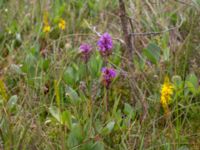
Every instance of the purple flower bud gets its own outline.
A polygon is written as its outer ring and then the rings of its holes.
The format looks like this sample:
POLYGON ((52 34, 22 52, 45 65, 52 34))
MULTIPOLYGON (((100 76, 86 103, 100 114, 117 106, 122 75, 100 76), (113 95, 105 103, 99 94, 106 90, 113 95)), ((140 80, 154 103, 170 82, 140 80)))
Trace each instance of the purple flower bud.
POLYGON ((103 83, 106 87, 108 89, 110 84, 112 81, 116 76, 116 71, 112 68, 108 68, 104 67, 103 69, 102 67, 102 73, 103 83))
POLYGON ((81 44, 80 48, 79 49, 79 50, 81 54, 81 56, 85 62, 88 62, 89 59, 91 54, 92 48, 92 46, 88 44, 81 44))
POLYGON ((99 48, 99 50, 102 56, 109 56, 112 52, 113 44, 112 37, 107 33, 103 33, 105 34, 101 35, 100 39, 98 40, 97 44, 99 48))

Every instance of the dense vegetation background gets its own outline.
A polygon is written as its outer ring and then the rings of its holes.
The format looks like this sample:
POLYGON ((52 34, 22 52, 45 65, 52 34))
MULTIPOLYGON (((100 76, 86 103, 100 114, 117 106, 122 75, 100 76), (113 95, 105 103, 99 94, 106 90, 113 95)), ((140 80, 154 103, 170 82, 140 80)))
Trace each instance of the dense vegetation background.
POLYGON ((200 0, 124 0, 126 12, 124 15, 118 0, 0 0, 0 149, 11 150, 49 150, 53 149, 74 150, 97 150, 156 149, 176 149, 180 150, 195 149, 200 149, 200 88, 199 84, 200 70, 200 31, 200 0), (108 53, 99 48, 99 42, 107 32, 112 43, 108 53), (125 18, 125 25, 129 33, 128 39, 124 33, 123 18, 125 18), (105 67, 114 72, 105 71, 105 67), (83 46, 84 42, 90 46, 83 46), (132 43, 127 45, 127 40, 132 43))

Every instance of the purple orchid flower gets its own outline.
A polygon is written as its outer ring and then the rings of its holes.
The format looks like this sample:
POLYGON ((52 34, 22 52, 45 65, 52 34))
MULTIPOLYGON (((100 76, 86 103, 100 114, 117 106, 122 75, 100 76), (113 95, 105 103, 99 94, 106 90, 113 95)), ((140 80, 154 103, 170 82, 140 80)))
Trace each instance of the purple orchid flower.
POLYGON ((117 74, 115 70, 116 69, 110 68, 105 67, 103 68, 102 69, 102 73, 103 83, 106 87, 108 89, 110 84, 114 78, 115 78, 117 74))
POLYGON ((92 49, 92 46, 88 44, 84 43, 85 44, 81 44, 81 47, 80 45, 79 50, 81 54, 81 56, 86 63, 87 63, 90 57, 92 49))
POLYGON ((101 36, 97 43, 97 44, 99 48, 99 50, 102 56, 110 56, 108 55, 112 54, 113 43, 112 38, 107 32, 102 35, 101 36))

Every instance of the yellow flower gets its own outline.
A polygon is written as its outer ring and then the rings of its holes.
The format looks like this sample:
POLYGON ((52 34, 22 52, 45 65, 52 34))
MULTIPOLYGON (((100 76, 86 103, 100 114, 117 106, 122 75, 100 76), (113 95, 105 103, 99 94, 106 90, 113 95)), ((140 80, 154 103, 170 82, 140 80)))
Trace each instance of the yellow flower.
POLYGON ((50 32, 51 28, 47 23, 43 28, 43 32, 47 33, 50 32))
POLYGON ((47 33, 50 32, 51 28, 49 24, 48 17, 48 12, 45 12, 43 17, 43 21, 44 27, 43 28, 43 32, 47 33))
POLYGON ((58 22, 58 27, 62 30, 64 30, 66 27, 66 23, 64 19, 60 19, 59 24, 58 22))
POLYGON ((173 94, 173 86, 170 82, 168 77, 165 77, 165 79, 161 89, 161 97, 160 101, 163 108, 166 114, 168 111, 168 104, 170 103, 172 94, 173 94))

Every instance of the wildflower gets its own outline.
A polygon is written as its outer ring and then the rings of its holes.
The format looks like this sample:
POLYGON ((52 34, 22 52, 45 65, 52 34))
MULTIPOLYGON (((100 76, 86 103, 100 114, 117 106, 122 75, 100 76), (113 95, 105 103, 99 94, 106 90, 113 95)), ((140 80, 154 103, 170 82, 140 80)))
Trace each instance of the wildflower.
POLYGON ((112 81, 116 76, 116 72, 113 68, 109 68, 106 67, 102 68, 102 73, 103 83, 108 90, 110 84, 112 81))
POLYGON ((65 30, 66 26, 66 23, 64 19, 60 19, 59 24, 58 22, 58 26, 61 30, 65 30))
POLYGON ((168 77, 165 77, 165 80, 162 86, 161 91, 161 97, 160 101, 163 108, 166 114, 167 112, 168 114, 168 104, 170 103, 172 94, 173 94, 173 86, 170 82, 168 77))
POLYGON ((100 38, 98 42, 97 43, 97 44, 99 48, 99 50, 102 56, 108 56, 112 53, 113 43, 112 38, 108 33, 104 33, 100 38))
POLYGON ((88 44, 81 44, 80 49, 79 47, 80 51, 80 52, 84 61, 87 62, 89 60, 91 53, 92 50, 92 46, 88 44))
POLYGON ((47 33, 50 32, 51 28, 48 24, 43 27, 43 32, 47 33))
POLYGON ((45 12, 43 17, 43 21, 44 27, 43 28, 43 32, 47 33, 50 32, 51 28, 48 21, 48 14, 49 13, 45 12))

